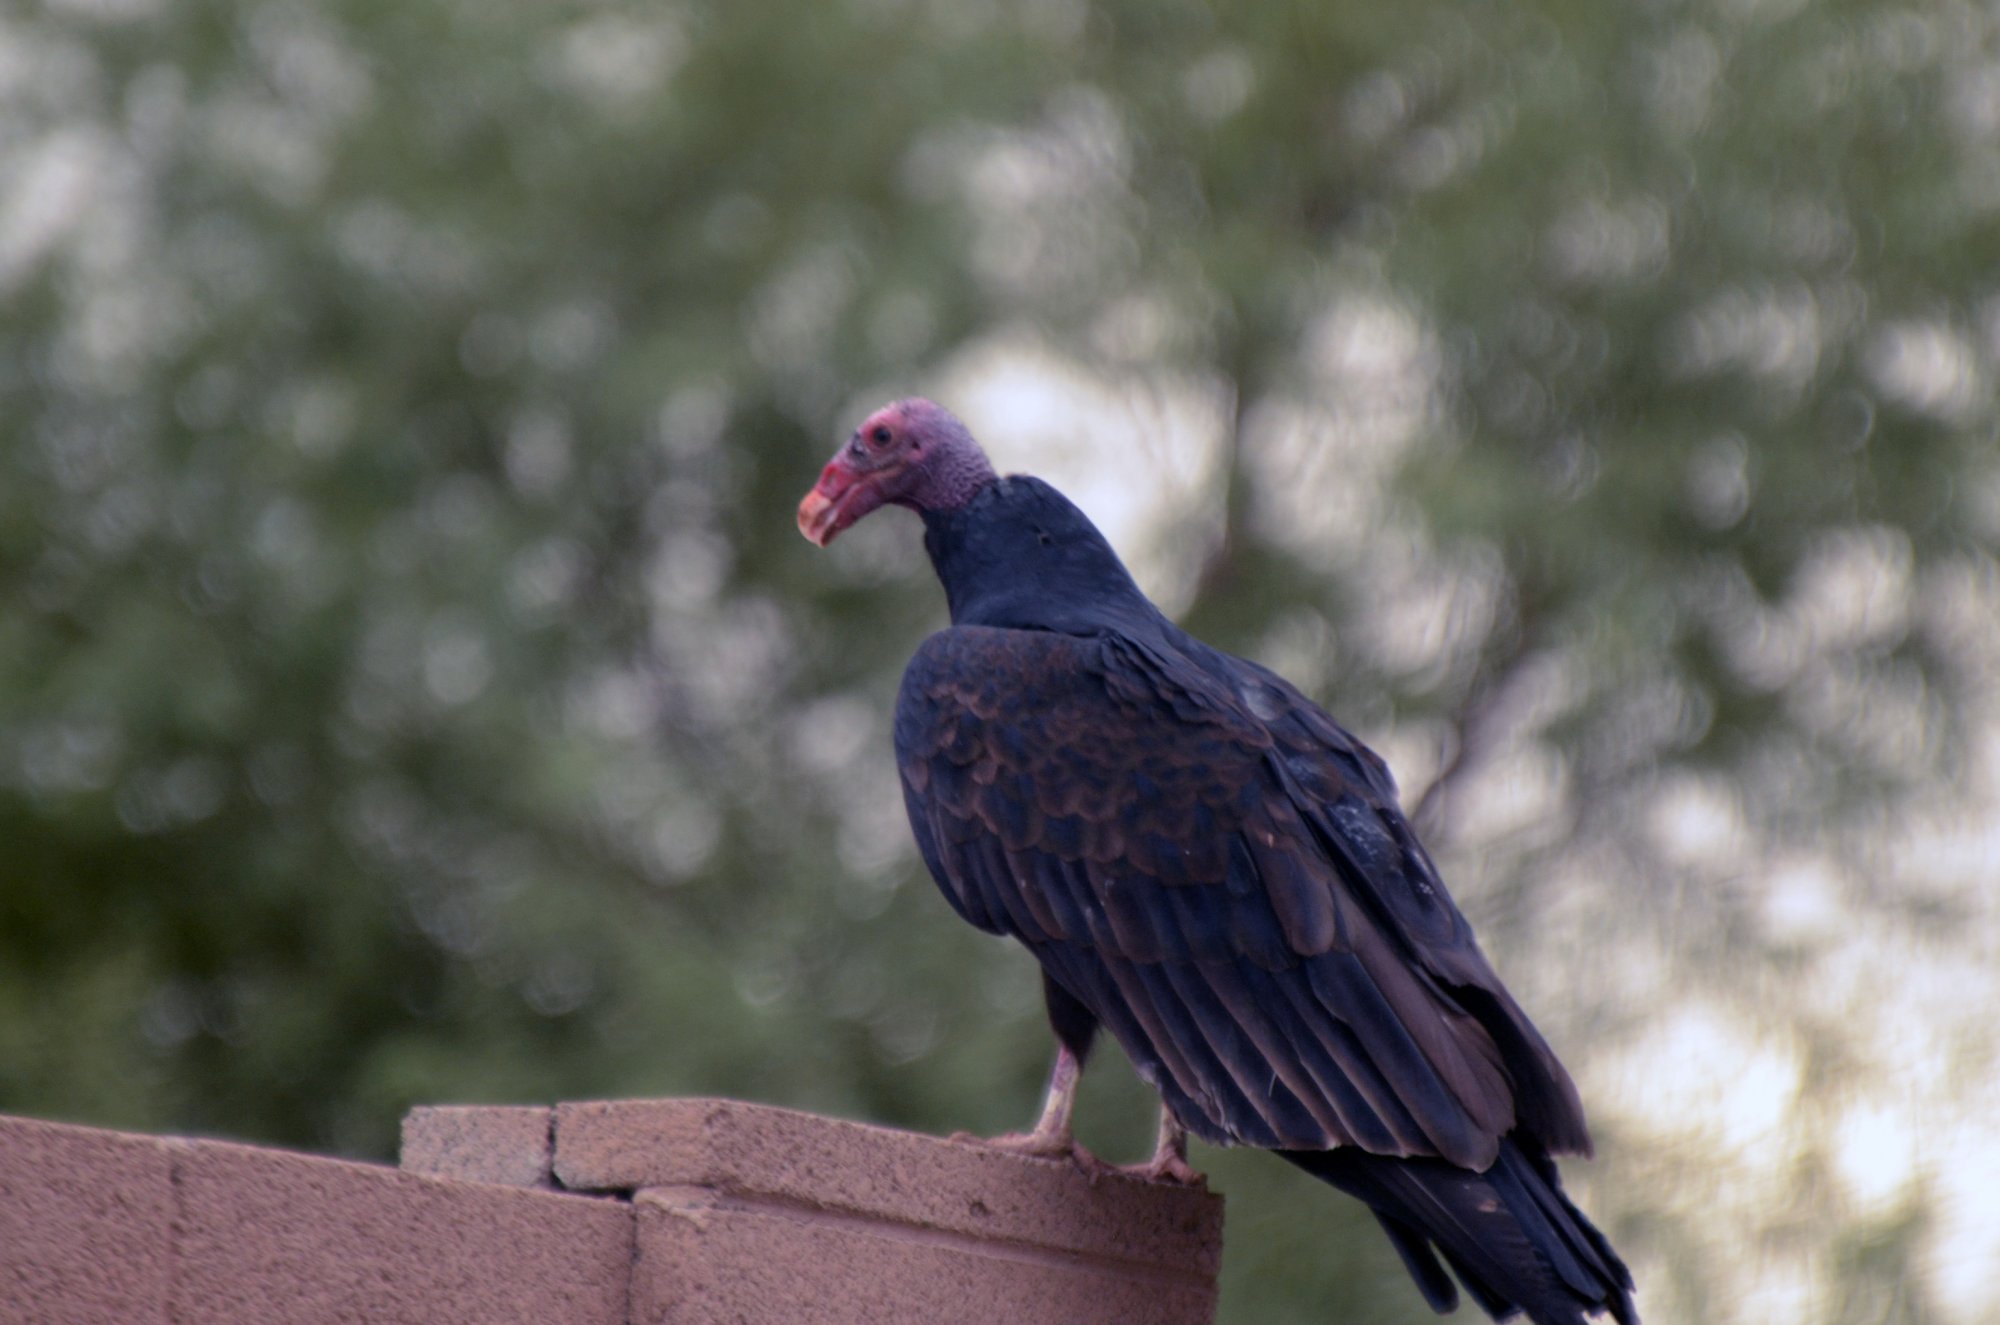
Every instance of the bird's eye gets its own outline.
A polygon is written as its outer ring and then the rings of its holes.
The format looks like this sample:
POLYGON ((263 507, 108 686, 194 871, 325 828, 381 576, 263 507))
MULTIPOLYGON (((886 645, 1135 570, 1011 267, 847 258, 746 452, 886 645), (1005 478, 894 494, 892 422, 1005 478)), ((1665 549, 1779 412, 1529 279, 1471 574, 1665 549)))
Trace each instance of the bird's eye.
POLYGON ((885 425, 877 425, 870 434, 871 439, 875 445, 880 446, 888 444, 892 437, 891 430, 885 425))

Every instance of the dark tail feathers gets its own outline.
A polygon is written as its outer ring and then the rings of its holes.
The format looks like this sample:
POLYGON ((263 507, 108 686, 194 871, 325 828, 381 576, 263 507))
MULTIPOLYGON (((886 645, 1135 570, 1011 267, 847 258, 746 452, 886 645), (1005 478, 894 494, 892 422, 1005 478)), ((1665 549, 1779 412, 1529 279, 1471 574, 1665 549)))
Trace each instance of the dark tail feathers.
POLYGON ((1587 1315, 1607 1311, 1622 1325, 1639 1325, 1630 1298, 1632 1277, 1607 1240, 1563 1194, 1554 1163, 1534 1143, 1503 1139, 1497 1160, 1482 1174, 1437 1159, 1378 1156, 1350 1146, 1327 1151, 1279 1151, 1285 1159, 1366 1203, 1379 1220, 1429 1304, 1441 1314, 1456 1308, 1458 1289, 1437 1258, 1439 1253, 1482 1307, 1498 1321, 1522 1311, 1537 1325, 1581 1325, 1587 1315))

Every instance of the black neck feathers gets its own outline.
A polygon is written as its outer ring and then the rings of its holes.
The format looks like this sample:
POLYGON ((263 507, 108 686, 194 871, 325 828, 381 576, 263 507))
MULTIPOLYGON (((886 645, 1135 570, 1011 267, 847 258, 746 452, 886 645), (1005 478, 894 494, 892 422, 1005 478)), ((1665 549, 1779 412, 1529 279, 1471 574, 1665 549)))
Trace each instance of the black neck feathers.
POLYGON ((987 484, 969 503, 951 510, 924 512, 926 547, 947 596, 953 623, 1055 631, 1077 635, 1152 633, 1164 620, 1140 590, 1103 535, 1077 507, 1048 484, 1031 477, 1013 476, 987 484))

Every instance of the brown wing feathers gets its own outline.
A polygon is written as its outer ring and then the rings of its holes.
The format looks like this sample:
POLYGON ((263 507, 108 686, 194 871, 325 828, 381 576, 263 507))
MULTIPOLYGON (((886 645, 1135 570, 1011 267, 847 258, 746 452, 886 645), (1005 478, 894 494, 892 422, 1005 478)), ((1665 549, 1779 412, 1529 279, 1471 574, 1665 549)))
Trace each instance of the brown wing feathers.
MULTIPOLYGON (((1173 674, 1126 642, 967 627, 934 636, 913 660, 897 715, 898 753, 921 845, 955 905, 975 925, 1020 937, 1066 990, 1097 1014, 1193 1130, 1215 1140, 1305 1148, 1351 1143, 1382 1154, 1436 1155, 1478 1169, 1493 1161, 1498 1137, 1514 1125, 1517 1082, 1485 1020, 1519 1015, 1500 989, 1468 1009, 1440 976, 1478 979, 1484 964, 1456 912, 1378 810, 1387 776, 1322 715, 1266 723, 1210 677, 1173 674)), ((1560 1097, 1541 1122, 1565 1141, 1560 1097)), ((1287 687, 1274 693, 1287 705, 1303 705, 1287 687)))

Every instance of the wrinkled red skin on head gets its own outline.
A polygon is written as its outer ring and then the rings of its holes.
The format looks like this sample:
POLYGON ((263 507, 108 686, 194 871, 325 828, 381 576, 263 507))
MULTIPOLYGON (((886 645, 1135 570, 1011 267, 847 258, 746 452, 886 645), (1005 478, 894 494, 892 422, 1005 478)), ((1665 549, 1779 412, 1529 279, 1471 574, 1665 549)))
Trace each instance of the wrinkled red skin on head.
POLYGON ((826 465, 813 489, 802 499, 796 516, 799 529, 808 540, 823 548, 848 527, 884 504, 902 504, 921 511, 959 506, 993 477, 991 466, 963 424, 942 407, 917 397, 894 402, 873 412, 826 465))

